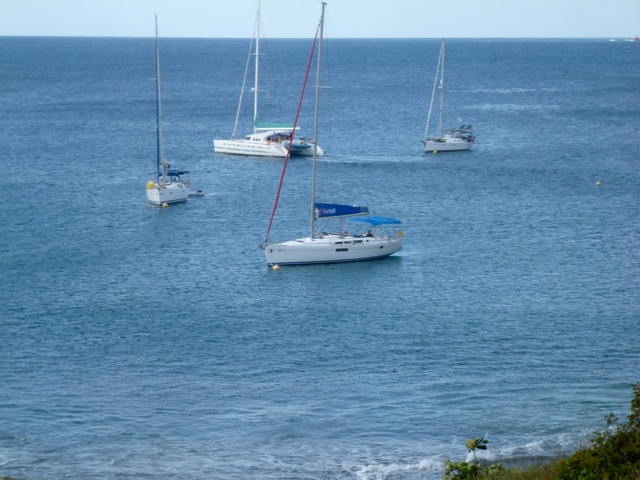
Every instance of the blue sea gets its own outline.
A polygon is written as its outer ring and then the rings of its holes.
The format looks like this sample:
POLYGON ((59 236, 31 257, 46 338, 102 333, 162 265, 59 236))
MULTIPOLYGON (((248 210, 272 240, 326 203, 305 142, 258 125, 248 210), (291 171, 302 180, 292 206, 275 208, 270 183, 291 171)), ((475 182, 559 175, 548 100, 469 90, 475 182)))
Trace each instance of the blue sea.
MULTIPOLYGON (((585 445, 591 432, 605 427, 604 414, 628 415, 633 386, 640 378, 640 44, 619 40, 448 40, 445 69, 445 123, 473 123, 478 141, 469 152, 424 154, 421 146, 441 40, 326 40, 323 54, 319 141, 326 153, 318 163, 317 201, 366 204, 373 212, 401 219, 405 243, 401 253, 377 262, 269 269, 261 251, 284 161, 214 154, 211 140, 231 136, 249 50, 249 39, 160 39, 166 153, 173 166, 190 170, 192 184, 206 195, 163 209, 147 204, 145 187, 156 161, 154 39, 0 37, 0 148, 5 179, 0 194, 0 474, 25 479, 233 479, 430 480, 442 478, 445 461, 467 459, 466 440, 476 436, 490 439, 481 459, 518 467, 568 454, 585 445)), ((263 41, 259 111, 263 120, 293 121, 311 46, 311 39, 263 41)), ((275 241, 308 234, 311 161, 298 158, 290 160, 270 238, 275 241)), ((319 82, 311 76, 299 123, 304 137, 313 134, 313 89, 319 82)), ((240 110, 239 136, 250 132, 252 99, 248 93, 240 110)))

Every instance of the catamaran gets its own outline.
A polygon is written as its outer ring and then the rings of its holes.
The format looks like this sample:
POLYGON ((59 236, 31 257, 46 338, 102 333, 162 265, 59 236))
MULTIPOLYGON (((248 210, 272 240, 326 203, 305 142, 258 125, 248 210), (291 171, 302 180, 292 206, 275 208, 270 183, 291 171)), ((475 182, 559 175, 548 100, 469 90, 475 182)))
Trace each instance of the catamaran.
POLYGON ((422 141, 425 152, 452 151, 469 150, 473 145, 475 138, 472 125, 462 125, 458 127, 448 129, 443 132, 443 114, 444 92, 444 72, 445 50, 445 41, 443 38, 440 51, 432 94, 424 137, 422 141), (429 136, 429 131, 431 116, 435 98, 436 89, 440 90, 439 121, 438 130, 434 136, 429 136))
POLYGON ((161 205, 185 201, 189 198, 190 181, 183 177, 189 173, 183 170, 171 169, 164 155, 163 120, 160 79, 160 66, 158 24, 156 15, 155 20, 156 46, 156 127, 157 147, 156 170, 152 176, 152 180, 148 181, 146 188, 147 199, 151 204, 161 205))
MULTIPOLYGON (((387 257, 401 250, 403 233, 399 231, 394 234, 377 229, 377 227, 399 224, 400 220, 370 214, 367 207, 330 203, 316 203, 315 198, 316 170, 318 127, 318 116, 323 35, 324 13, 326 5, 323 1, 321 17, 311 53, 298 109, 299 113, 310 68, 312 62, 316 43, 319 37, 317 61, 317 78, 315 90, 315 112, 312 165, 310 236, 279 243, 269 243, 269 235, 276 210, 289 156, 286 157, 271 217, 263 246, 267 265, 277 269, 281 265, 297 265, 348 262, 371 260, 387 257), (346 229, 348 221, 364 223, 369 229, 360 233, 352 233, 346 229), (339 227, 333 233, 325 230, 330 220, 339 221, 339 227), (315 228, 318 221, 327 221, 319 229, 315 228)), ((297 115, 293 126, 297 124, 297 115)))
MULTIPOLYGON (((309 156, 313 154, 314 148, 313 144, 303 139, 295 139, 294 130, 299 129, 290 124, 262 122, 258 115, 259 90, 260 23, 260 0, 258 0, 258 6, 255 24, 255 49, 254 82, 253 91, 254 95, 253 116, 253 132, 242 138, 236 138, 236 135, 244 91, 244 80, 233 131, 230 139, 213 139, 214 152, 219 153, 253 156, 285 157, 289 154, 309 156)), ((323 150, 315 145, 316 155, 322 155, 323 150)), ((246 79, 247 68, 244 73, 246 79)))

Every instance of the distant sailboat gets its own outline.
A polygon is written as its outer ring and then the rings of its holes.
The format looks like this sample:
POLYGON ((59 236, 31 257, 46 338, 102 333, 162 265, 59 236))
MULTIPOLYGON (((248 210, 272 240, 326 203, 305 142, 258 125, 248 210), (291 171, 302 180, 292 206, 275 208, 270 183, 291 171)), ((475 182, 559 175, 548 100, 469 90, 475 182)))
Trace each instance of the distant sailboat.
POLYGON ((458 127, 449 129, 443 132, 443 114, 444 92, 444 72, 445 50, 445 41, 443 38, 441 47, 436 72, 425 132, 425 135, 422 141, 424 145, 424 152, 445 151, 454 151, 467 150, 471 149, 475 140, 472 125, 462 125, 458 127), (438 130, 434 136, 429 136, 430 123, 432 111, 434 104, 436 88, 440 90, 439 119, 438 130))
MULTIPOLYGON (((268 239, 272 221, 277 207, 278 198, 277 196, 264 244, 266 263, 274 268, 281 265, 296 265, 349 262, 378 259, 389 256, 401 250, 403 233, 400 231, 393 235, 383 232, 372 233, 375 227, 392 224, 400 224, 399 220, 386 217, 370 216, 367 207, 339 204, 315 203, 316 166, 315 141, 318 137, 318 115, 320 84, 320 72, 322 53, 324 13, 326 5, 323 1, 320 22, 318 27, 319 37, 319 44, 317 60, 317 78, 315 90, 314 152, 312 164, 312 173, 310 227, 310 236, 280 243, 269 244, 268 239), (341 224, 336 233, 316 232, 315 223, 321 219, 326 220, 338 219, 341 224), (370 229, 360 234, 350 233, 346 230, 347 220, 364 222, 370 229)), ((278 196, 286 168, 285 159, 278 196)), ((313 54, 312 50, 309 65, 311 65, 313 54)))
MULTIPOLYGON (((258 6, 255 25, 255 47, 254 84, 253 89, 254 97, 253 120, 253 132, 243 138, 235 138, 244 91, 245 82, 243 80, 243 89, 240 99, 233 132, 230 139, 213 139, 214 152, 239 155, 253 156, 286 157, 289 151, 294 155, 303 155, 307 156, 313 154, 313 144, 296 138, 288 149, 293 135, 294 127, 290 124, 262 122, 258 115, 259 91, 259 67, 260 45, 260 0, 258 0, 258 6)), ((323 150, 317 147, 317 154, 321 155, 323 150)))
POLYGON ((188 172, 169 168, 169 165, 164 156, 163 121, 160 80, 160 68, 158 23, 156 15, 155 19, 156 41, 156 90, 157 150, 156 171, 153 175, 153 179, 148 182, 146 189, 148 201, 153 204, 161 205, 185 201, 189 198, 190 181, 182 179, 188 172))

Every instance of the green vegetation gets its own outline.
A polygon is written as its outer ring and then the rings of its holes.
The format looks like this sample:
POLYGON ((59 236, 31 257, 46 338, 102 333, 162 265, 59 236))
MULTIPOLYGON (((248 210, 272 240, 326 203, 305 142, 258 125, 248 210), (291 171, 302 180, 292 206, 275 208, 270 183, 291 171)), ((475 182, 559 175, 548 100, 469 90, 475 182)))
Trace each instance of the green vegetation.
POLYGON ((499 464, 483 465, 475 459, 476 450, 486 450, 488 441, 483 438, 475 438, 467 441, 466 445, 469 452, 473 453, 473 459, 470 463, 464 461, 455 463, 448 460, 445 464, 445 474, 442 480, 640 480, 640 381, 633 386, 634 397, 631 403, 631 413, 627 418, 627 423, 618 426, 618 419, 611 413, 605 416, 607 428, 592 435, 590 446, 576 452, 569 457, 561 459, 549 465, 531 467, 523 471, 517 469, 507 470, 499 464))
POLYGON ((469 462, 463 461, 455 463, 449 460, 445 461, 445 473, 443 480, 489 479, 498 478, 497 476, 505 470, 503 466, 499 464, 494 464, 489 466, 483 465, 476 460, 476 450, 487 450, 488 439, 483 438, 476 438, 467 440, 466 445, 469 452, 473 453, 473 461, 469 462))
POLYGON ((565 480, 575 479, 580 480, 640 480, 640 382, 633 385, 634 397, 631 402, 631 413, 627 418, 628 422, 620 426, 616 425, 618 420, 611 412, 605 417, 608 428, 593 435, 591 447, 578 451, 568 458, 560 461, 555 465, 558 479, 565 480))

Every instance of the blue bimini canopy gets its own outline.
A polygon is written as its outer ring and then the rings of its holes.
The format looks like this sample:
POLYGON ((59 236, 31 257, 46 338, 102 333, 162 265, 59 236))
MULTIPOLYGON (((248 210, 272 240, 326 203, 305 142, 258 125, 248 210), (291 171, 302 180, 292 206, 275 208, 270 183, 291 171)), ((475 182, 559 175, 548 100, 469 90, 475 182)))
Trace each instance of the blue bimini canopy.
POLYGON ((353 221, 363 222, 367 223, 374 227, 377 226, 389 224, 400 224, 401 221, 393 218, 380 216, 369 216, 365 217, 352 218, 348 220, 353 221))
POLYGON ((319 203, 315 203, 315 214, 316 218, 340 218, 356 216, 368 215, 368 208, 366 207, 339 204, 319 203))

